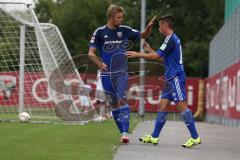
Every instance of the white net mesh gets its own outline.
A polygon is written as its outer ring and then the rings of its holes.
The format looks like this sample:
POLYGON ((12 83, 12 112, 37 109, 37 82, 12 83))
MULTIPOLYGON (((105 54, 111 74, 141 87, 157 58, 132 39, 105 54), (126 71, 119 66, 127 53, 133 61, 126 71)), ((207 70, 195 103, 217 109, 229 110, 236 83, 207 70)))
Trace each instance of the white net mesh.
MULTIPOLYGON (((0 114, 1 114, 0 118, 10 118, 19 111, 26 111, 30 113, 32 117, 51 118, 56 118, 56 105, 63 100, 72 100, 71 91, 60 83, 74 82, 77 85, 82 86, 83 83, 77 71, 62 37, 58 29, 55 25, 46 23, 38 23, 38 21, 31 6, 23 4, 17 4, 1 3, 0 1, 0 114), (21 65, 24 65, 24 70, 23 74, 24 80, 21 84, 21 65), (24 57, 24 64, 20 61, 21 49, 24 51, 22 58, 24 57), (24 93, 20 93, 21 86, 23 86, 24 93), (22 96, 23 104, 20 105, 22 96), (62 85, 57 86, 58 82, 62 85)), ((73 111, 78 113, 79 108, 75 105, 71 105, 73 111)), ((70 118, 69 120, 74 120, 70 118)))

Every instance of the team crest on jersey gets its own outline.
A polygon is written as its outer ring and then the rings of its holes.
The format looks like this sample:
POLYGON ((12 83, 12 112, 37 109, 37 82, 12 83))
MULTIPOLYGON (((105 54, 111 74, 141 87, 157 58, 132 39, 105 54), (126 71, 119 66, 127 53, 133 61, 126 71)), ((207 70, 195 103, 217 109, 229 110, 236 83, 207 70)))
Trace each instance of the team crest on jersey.
POLYGON ((122 32, 117 32, 118 37, 121 38, 122 36, 122 32))

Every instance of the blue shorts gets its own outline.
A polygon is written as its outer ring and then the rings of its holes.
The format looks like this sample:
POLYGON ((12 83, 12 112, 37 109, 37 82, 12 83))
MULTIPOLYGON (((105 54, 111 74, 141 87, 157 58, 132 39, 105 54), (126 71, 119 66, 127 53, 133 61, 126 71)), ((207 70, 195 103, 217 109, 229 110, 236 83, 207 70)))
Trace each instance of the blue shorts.
POLYGON ((185 85, 186 81, 186 77, 185 73, 180 73, 182 74, 179 74, 169 80, 167 80, 165 85, 162 91, 161 97, 159 98, 163 99, 167 99, 176 103, 181 101, 185 101, 186 99, 186 90, 185 85))
POLYGON ((107 74, 101 74, 102 83, 107 99, 111 105, 116 105, 118 101, 122 101, 126 102, 127 98, 126 93, 128 85, 128 73, 123 71, 123 72, 107 74))

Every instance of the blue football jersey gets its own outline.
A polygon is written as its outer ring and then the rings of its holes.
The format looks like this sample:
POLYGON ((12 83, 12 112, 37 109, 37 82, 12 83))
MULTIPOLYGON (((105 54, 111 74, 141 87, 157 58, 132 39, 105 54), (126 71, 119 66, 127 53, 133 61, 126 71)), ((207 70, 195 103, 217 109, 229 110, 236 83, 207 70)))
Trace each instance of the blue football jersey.
POLYGON ((131 28, 127 26, 121 25, 116 29, 111 29, 104 25, 104 26, 97 28, 93 34, 93 35, 90 41, 89 47, 91 47, 95 48, 99 51, 100 55, 100 56, 103 61, 108 67, 108 72, 113 72, 126 71, 127 69, 127 58, 125 54, 125 53, 132 43, 132 40, 139 39, 140 39, 140 32, 131 28))
POLYGON ((165 77, 166 79, 170 79, 174 77, 178 74, 182 72, 185 74, 184 71, 184 69, 182 55, 182 51, 181 44, 180 40, 176 34, 172 34, 166 37, 164 42, 161 46, 156 52, 162 57, 163 57, 165 68, 165 77))

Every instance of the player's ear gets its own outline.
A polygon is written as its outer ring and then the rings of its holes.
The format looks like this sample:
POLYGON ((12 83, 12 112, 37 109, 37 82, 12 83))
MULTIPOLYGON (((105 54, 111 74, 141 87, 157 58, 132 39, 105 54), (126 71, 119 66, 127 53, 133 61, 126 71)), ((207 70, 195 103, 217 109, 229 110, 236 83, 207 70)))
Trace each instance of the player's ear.
POLYGON ((108 20, 113 20, 113 16, 109 16, 108 20))

